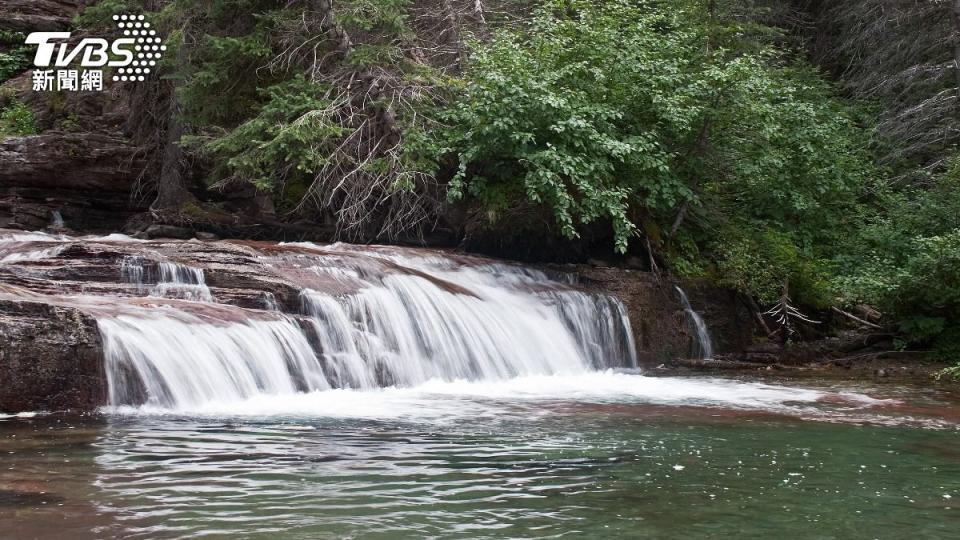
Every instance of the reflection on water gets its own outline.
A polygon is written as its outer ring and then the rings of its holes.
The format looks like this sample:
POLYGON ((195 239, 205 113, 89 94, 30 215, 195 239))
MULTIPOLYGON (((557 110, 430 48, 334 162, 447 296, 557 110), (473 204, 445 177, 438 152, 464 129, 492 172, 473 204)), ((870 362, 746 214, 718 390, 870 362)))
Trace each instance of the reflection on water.
POLYGON ((767 537, 788 532, 790 538, 950 538, 960 528, 960 454, 957 450, 956 404, 939 393, 867 389, 873 400, 828 388, 801 390, 762 385, 751 387, 716 380, 660 380, 665 389, 659 400, 640 391, 591 395, 560 379, 549 392, 526 381, 527 395, 515 396, 516 389, 441 385, 414 390, 327 394, 283 407, 241 403, 239 414, 145 411, 88 418, 42 416, 0 420, 0 537, 23 538, 483 538, 632 538, 767 537), (711 400, 709 390, 737 392, 741 400, 711 400))

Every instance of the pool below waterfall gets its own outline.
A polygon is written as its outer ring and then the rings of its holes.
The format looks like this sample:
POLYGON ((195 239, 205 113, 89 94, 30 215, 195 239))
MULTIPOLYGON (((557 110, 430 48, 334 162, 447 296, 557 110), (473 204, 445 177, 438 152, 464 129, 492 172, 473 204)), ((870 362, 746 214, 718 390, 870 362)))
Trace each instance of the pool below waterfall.
POLYGON ((629 372, 602 371, 585 375, 524 377, 497 382, 431 381, 409 389, 331 390, 287 396, 261 396, 220 407, 215 402, 194 410, 143 407, 107 409, 97 416, 19 415, 0 419, 0 529, 11 538, 643 538, 766 538, 788 529, 795 538, 950 538, 960 529, 960 465, 958 396, 945 390, 888 385, 851 387, 817 380, 754 382, 712 378, 648 377, 629 372))

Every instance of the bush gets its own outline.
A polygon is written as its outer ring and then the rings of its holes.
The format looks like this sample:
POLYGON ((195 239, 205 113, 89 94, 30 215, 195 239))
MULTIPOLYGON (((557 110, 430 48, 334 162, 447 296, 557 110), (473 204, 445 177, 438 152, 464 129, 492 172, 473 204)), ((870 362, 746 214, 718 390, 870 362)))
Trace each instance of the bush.
POLYGON ((743 223, 732 230, 722 231, 714 248, 717 259, 718 283, 752 294, 762 303, 771 304, 776 303, 782 295, 784 283, 789 283, 791 297, 799 304, 820 308, 831 305, 830 284, 831 275, 829 262, 819 257, 817 253, 799 246, 793 234, 770 229, 754 223, 743 223))
POLYGON ((21 73, 31 65, 32 52, 31 47, 24 45, 25 37, 23 33, 0 30, 0 84, 21 73))
POLYGON ((960 228, 942 235, 913 237, 904 243, 892 242, 883 250, 874 250, 863 255, 864 263, 857 272, 839 280, 848 302, 865 301, 875 304, 896 322, 906 345, 929 346, 941 359, 960 361, 960 228), (901 246, 896 251, 893 245, 901 246))
POLYGON ((4 137, 34 135, 38 132, 35 115, 32 110, 20 101, 14 101, 6 107, 0 110, 0 136, 4 137))
POLYGON ((701 268, 688 247, 713 243, 716 229, 733 220, 785 232, 801 229, 795 236, 802 253, 842 221, 842 214, 855 200, 869 170, 869 156, 863 150, 865 139, 816 72, 804 67, 781 67, 779 57, 751 42, 740 52, 709 46, 712 29, 690 13, 659 10, 654 3, 609 0, 602 2, 548 2, 526 32, 503 32, 488 45, 477 47, 459 100, 446 112, 447 146, 457 158, 458 171, 450 185, 451 198, 472 197, 496 216, 509 208, 532 203, 550 208, 562 234, 575 239, 582 227, 600 219, 612 223, 616 249, 623 253, 642 225, 648 236, 676 238, 673 250, 684 267, 701 268), (679 211, 692 215, 677 232, 671 229, 679 211))
POLYGON ((960 155, 945 173, 935 176, 928 186, 881 191, 867 223, 846 244, 843 255, 838 260, 841 276, 836 281, 838 296, 846 303, 870 303, 882 310, 901 332, 902 345, 930 348, 941 359, 960 362, 960 155))

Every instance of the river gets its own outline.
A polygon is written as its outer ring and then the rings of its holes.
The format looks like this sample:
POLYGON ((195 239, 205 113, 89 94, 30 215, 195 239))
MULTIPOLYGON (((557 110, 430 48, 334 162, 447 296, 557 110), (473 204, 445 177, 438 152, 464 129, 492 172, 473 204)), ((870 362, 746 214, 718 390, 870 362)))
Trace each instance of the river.
POLYGON ((952 390, 896 385, 856 385, 819 380, 761 382, 697 377, 648 377, 628 372, 607 371, 577 376, 524 377, 500 382, 429 382, 407 389, 331 390, 291 396, 257 398, 222 406, 213 403, 192 412, 150 407, 106 409, 94 416, 24 415, 0 419, 0 536, 7 538, 640 538, 766 538, 789 530, 791 538, 951 538, 960 528, 959 396, 952 390))
POLYGON ((712 355, 706 324, 680 290, 682 303, 649 289, 646 305, 630 310, 622 300, 571 275, 449 252, 393 247, 240 242, 144 242, 121 236, 74 238, 41 233, 0 235, 0 300, 6 311, 4 410, 30 412, 0 416, 0 538, 260 538, 272 540, 304 538, 765 538, 788 531, 791 538, 948 538, 960 530, 959 398, 954 387, 855 384, 830 381, 659 376, 657 368, 638 369, 638 342, 631 319, 645 321, 638 335, 652 334, 657 314, 668 321, 657 338, 693 322, 700 357, 712 355), (57 403, 88 415, 57 414, 57 403))

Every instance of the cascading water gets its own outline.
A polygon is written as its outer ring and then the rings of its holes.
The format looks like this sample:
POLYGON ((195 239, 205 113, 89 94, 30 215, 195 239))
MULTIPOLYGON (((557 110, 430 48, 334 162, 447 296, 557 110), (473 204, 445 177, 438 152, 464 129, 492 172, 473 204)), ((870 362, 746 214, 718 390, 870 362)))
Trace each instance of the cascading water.
POLYGON ((693 309, 685 292, 678 286, 674 286, 680 296, 685 313, 696 336, 696 349, 695 354, 701 359, 711 359, 713 356, 713 348, 711 338, 706 324, 700 314, 693 309))
POLYGON ((225 324, 173 309, 158 309, 148 313, 99 318, 98 323, 103 336, 111 404, 120 405, 144 401, 155 406, 187 408, 211 402, 224 403, 248 398, 258 394, 280 394, 327 389, 328 384, 315 354, 299 326, 291 320, 258 321, 254 320, 225 324))
MULTIPOLYGON (((829 536, 852 527, 881 535, 949 537, 957 527, 928 517, 950 510, 950 497, 960 497, 950 475, 956 465, 941 450, 954 443, 957 422, 944 395, 909 390, 913 403, 837 390, 836 380, 806 388, 706 377, 647 376, 628 370, 635 358, 626 311, 620 302, 563 277, 474 257, 425 250, 237 241, 195 242, 0 232, 0 407, 21 402, 9 389, 33 391, 53 408, 72 393, 85 408, 102 394, 102 366, 89 353, 102 345, 110 404, 103 419, 17 410, 17 416, 0 414, 3 460, 0 500, 0 528, 10 538, 261 537, 448 537, 570 536, 589 537, 698 537, 707 534, 767 535, 775 526, 802 523, 811 536, 829 536), (895 513, 896 531, 867 513, 895 513), (825 523, 824 505, 848 510, 825 523), (915 423, 933 428, 913 433, 905 427, 915 423), (851 525, 850 516, 862 510, 866 519, 851 525), (901 427, 869 428, 868 423, 895 423, 901 427), (23 388, 23 378, 37 380, 36 389, 23 388), (846 442, 842 430, 859 435, 846 442)), ((635 305, 644 305, 647 280, 618 272, 596 274, 629 291, 635 305)), ((710 344, 702 320, 678 290, 702 343, 710 344)), ((651 314, 630 313, 645 324, 651 314)))
POLYGON ((190 408, 206 403, 228 403, 264 395, 278 395, 338 388, 367 389, 384 386, 413 386, 432 380, 501 380, 519 376, 581 374, 599 368, 636 366, 635 353, 625 307, 613 297, 584 292, 536 271, 505 265, 470 266, 442 257, 359 250, 343 245, 332 246, 338 253, 322 253, 316 245, 290 245, 291 253, 268 257, 264 264, 310 283, 316 279, 327 287, 304 287, 300 294, 301 314, 289 315, 277 311, 273 296, 262 311, 208 303, 213 297, 199 269, 173 263, 126 259, 120 271, 126 281, 141 284, 156 282, 148 292, 153 297, 176 300, 159 308, 130 310, 98 317, 104 340, 112 406, 141 403, 169 408, 190 408))
POLYGON ((63 230, 65 227, 65 223, 63 217, 59 211, 53 210, 51 214, 50 228, 54 230, 63 230))
MULTIPOLYGON (((75 238, 61 234, 0 232, 0 301, 48 304, 95 318, 102 340, 111 411, 150 413, 253 415, 288 414, 387 417, 422 415, 424 407, 455 418, 448 408, 441 412, 437 403, 459 395, 449 406, 464 413, 475 399, 530 400, 643 401, 653 403, 721 404, 749 408, 776 408, 787 402, 819 400, 819 393, 757 385, 650 378, 624 368, 636 368, 636 356, 627 312, 621 301, 579 285, 574 276, 438 251, 388 247, 229 241, 210 243, 135 239, 121 235, 75 238)), ((678 288, 703 356, 712 355, 707 327, 678 288)))
POLYGON ((152 284, 149 295, 164 298, 172 298, 203 302, 213 302, 213 297, 205 282, 203 270, 178 263, 165 261, 154 263, 141 257, 126 257, 121 264, 121 276, 124 281, 135 285, 142 290, 146 285, 152 284))

